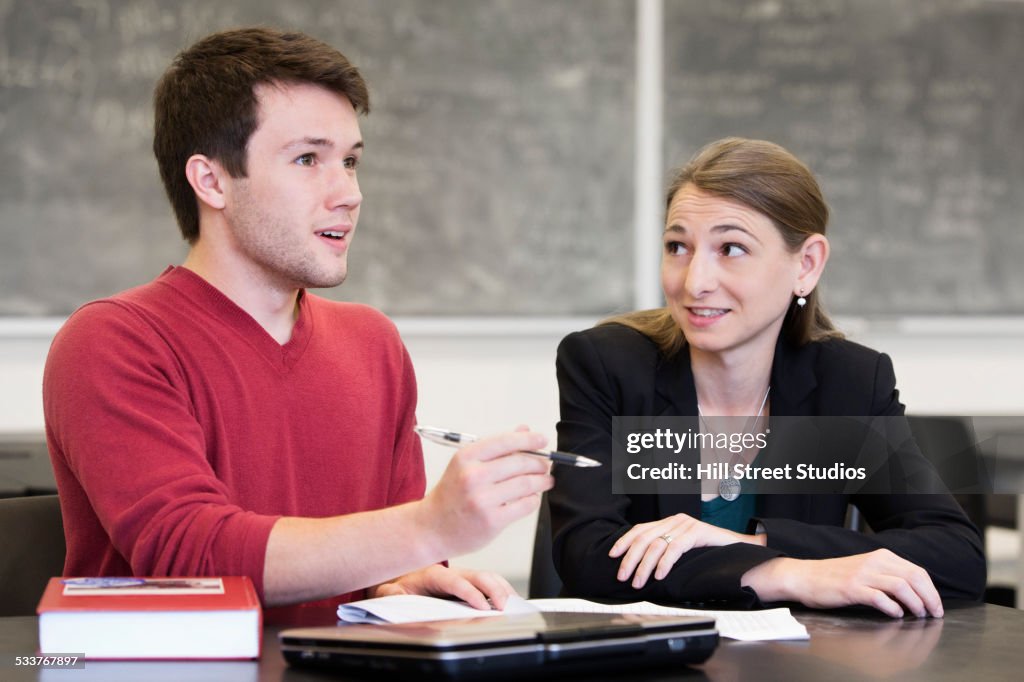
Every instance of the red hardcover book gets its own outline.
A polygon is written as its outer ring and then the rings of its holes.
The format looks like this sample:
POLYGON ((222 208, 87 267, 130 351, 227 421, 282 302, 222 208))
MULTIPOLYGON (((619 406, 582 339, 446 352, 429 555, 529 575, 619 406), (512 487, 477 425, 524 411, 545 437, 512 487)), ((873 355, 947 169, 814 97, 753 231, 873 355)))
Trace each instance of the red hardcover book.
POLYGON ((88 659, 250 659, 259 657, 262 638, 262 610, 253 586, 248 577, 213 578, 51 578, 38 606, 40 654, 76 654, 88 659))

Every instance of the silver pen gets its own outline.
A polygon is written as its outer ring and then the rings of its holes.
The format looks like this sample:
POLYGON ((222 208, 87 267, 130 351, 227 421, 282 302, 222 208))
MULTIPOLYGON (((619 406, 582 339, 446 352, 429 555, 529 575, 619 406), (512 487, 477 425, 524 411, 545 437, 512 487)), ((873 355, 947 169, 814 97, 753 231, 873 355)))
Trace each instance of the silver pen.
MULTIPOLYGON (((440 428, 425 426, 418 426, 413 429, 419 436, 434 442, 452 447, 456 447, 477 441, 478 437, 472 434, 462 433, 440 428)), ((524 453, 545 457, 556 463, 585 468, 602 466, 601 462, 584 456, 564 452, 547 450, 523 450, 524 453)))

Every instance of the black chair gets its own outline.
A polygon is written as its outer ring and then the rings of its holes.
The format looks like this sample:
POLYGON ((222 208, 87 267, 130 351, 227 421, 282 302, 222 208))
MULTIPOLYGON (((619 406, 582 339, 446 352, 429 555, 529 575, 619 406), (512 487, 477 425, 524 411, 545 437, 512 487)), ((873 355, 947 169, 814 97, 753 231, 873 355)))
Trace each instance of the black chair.
MULTIPOLYGON (((992 482, 984 480, 987 475, 981 463, 983 454, 978 445, 978 439, 970 419, 965 417, 947 416, 907 416, 915 439, 920 448, 937 467, 942 477, 951 476, 950 480, 971 482, 971 475, 977 475, 977 491, 953 495, 970 519, 981 532, 983 543, 986 539, 986 527, 1016 528, 1019 521, 1016 517, 1016 494, 993 494, 984 492, 992 482)), ((1015 605, 1015 592, 1012 587, 989 584, 986 589, 984 601, 1011 607, 1015 605)), ((984 552, 989 555, 987 545, 984 552)))
POLYGON ((548 496, 546 492, 542 497, 535 534, 530 576, 528 586, 528 597, 532 599, 537 598, 554 598, 559 596, 562 588, 562 583, 553 563, 552 548, 552 532, 548 496))
POLYGON ((985 481, 986 473, 981 465, 983 453, 979 451, 978 440, 970 419, 956 416, 909 416, 908 420, 915 439, 921 450, 935 465, 944 479, 965 482, 977 480, 976 490, 954 495, 968 516, 982 532, 989 526, 1016 528, 1016 495, 984 493, 985 489, 990 489, 991 481, 985 481))
POLYGON ((0 499, 0 617, 34 615, 36 607, 49 578, 62 575, 66 550, 61 511, 57 495, 34 496, 0 499))

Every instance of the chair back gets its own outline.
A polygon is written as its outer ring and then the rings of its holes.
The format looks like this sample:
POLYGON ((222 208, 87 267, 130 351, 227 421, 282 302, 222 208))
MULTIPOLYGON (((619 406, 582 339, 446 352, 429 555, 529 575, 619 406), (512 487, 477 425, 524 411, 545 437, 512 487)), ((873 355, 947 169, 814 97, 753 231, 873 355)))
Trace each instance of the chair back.
POLYGON ((554 598, 559 596, 562 588, 562 581, 558 575, 553 562, 552 545, 552 533, 548 495, 544 493, 539 511, 535 535, 528 591, 528 598, 554 598))
POLYGON ((51 577, 62 575, 66 550, 61 511, 57 494, 0 499, 0 617, 33 615, 46 584, 51 577))
POLYGON ((984 539, 984 529, 989 523, 985 500, 992 495, 978 494, 984 491, 984 472, 979 472, 980 453, 977 448, 977 439, 970 419, 954 416, 924 416, 916 415, 907 417, 916 442, 921 450, 936 467, 943 479, 962 483, 977 481, 977 489, 953 495, 970 519, 978 527, 984 539))

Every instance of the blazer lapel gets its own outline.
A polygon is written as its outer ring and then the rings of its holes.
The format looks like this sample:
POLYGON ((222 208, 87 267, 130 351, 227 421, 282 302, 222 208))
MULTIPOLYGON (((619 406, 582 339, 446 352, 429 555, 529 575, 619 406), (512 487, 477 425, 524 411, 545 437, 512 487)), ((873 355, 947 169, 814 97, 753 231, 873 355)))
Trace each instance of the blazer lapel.
POLYGON ((770 413, 774 416, 809 416, 814 414, 813 393, 818 384, 814 371, 814 363, 816 355, 814 344, 810 344, 803 348, 797 348, 791 345, 781 335, 776 344, 771 374, 770 413))
MULTIPOLYGON (((817 412, 813 399, 817 381, 814 371, 815 352, 813 343, 801 349, 791 345, 780 335, 776 345, 771 375, 770 417, 809 416, 817 412)), ((763 495, 759 505, 759 515, 766 518, 778 517, 806 520, 810 518, 812 497, 808 495, 763 495)))
MULTIPOLYGON (((661 357, 657 366, 655 380, 656 392, 654 409, 656 416, 667 417, 693 416, 697 414, 697 407, 695 386, 687 348, 684 348, 672 358, 661 357)), ((694 518, 700 518, 700 496, 692 494, 680 494, 665 491, 672 483, 659 481, 657 486, 659 491, 657 502, 660 515, 663 518, 679 513, 684 513, 694 518)), ((682 453, 680 458, 699 462, 699 454, 691 448, 688 452, 682 453)))
POLYGON ((694 380, 689 360, 688 350, 684 348, 672 358, 659 357, 659 361, 656 367, 655 383, 656 387, 655 408, 656 416, 691 416, 695 414, 697 405, 694 380))

